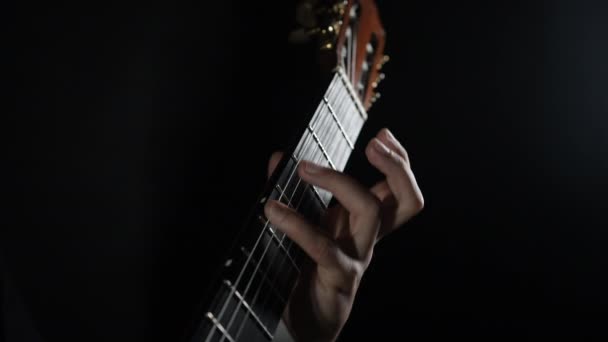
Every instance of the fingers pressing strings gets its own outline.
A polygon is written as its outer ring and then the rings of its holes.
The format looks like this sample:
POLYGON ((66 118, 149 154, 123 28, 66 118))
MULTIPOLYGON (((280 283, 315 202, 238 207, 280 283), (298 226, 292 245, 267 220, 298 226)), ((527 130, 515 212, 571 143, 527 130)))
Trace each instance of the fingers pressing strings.
POLYGON ((296 211, 277 201, 268 201, 265 207, 265 214, 273 224, 301 247, 306 253, 318 266, 330 271, 324 273, 329 276, 326 280, 333 286, 344 291, 349 291, 352 287, 352 282, 349 276, 356 264, 353 259, 344 254, 341 249, 337 246, 334 240, 309 222, 296 211))

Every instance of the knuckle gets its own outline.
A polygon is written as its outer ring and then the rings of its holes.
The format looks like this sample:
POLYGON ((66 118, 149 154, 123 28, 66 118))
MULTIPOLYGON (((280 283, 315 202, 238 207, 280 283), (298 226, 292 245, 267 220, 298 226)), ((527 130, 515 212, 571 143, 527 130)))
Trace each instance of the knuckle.
POLYGON ((391 153, 391 157, 393 161, 399 168, 404 170, 408 168, 409 168, 410 163, 409 162, 409 158, 406 152, 403 157, 395 153, 391 153))
POLYGON ((392 141, 394 146, 397 150, 398 154, 402 156, 406 161, 406 163, 409 159, 408 153, 399 140, 386 128, 385 127, 382 131, 385 136, 388 140, 392 141))
POLYGON ((360 279, 362 278, 364 271, 365 266, 361 262, 356 260, 352 260, 350 264, 350 268, 349 272, 354 282, 356 282, 360 279))
POLYGON ((365 212, 367 215, 375 220, 379 220, 381 216, 382 212, 382 203, 380 199, 375 196, 370 196, 366 204, 365 205, 365 212))
POLYGON ((413 206, 413 210, 417 213, 421 212, 424 209, 425 203, 423 196, 420 194, 419 194, 414 197, 414 198, 412 206, 413 206))
POLYGON ((416 193, 418 194, 413 194, 411 198, 406 202, 407 204, 406 208, 410 215, 415 215, 419 213, 424 209, 425 205, 425 201, 423 197, 420 193, 416 193))
POLYGON ((347 293, 355 293, 357 289, 361 279, 362 279, 365 267, 362 263, 358 261, 350 258, 342 271, 343 273, 344 285, 343 290, 347 293))
POLYGON ((322 260, 327 260, 333 263, 336 261, 336 254, 337 250, 333 242, 328 238, 322 238, 314 244, 314 248, 313 252, 322 260))
POLYGON ((410 161, 409 154, 406 149, 401 147, 400 149, 403 155, 403 161, 407 164, 409 164, 410 161))

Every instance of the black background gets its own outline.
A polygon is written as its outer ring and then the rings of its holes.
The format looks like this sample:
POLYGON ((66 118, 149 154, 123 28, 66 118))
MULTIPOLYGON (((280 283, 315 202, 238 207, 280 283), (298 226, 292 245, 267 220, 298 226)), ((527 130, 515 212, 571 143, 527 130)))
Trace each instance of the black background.
MULTIPOLYGON (((293 3, 234 3, 101 5, 81 7, 10 8, 6 10, 10 107, 3 111, 2 245, 5 282, 13 289, 5 295, 5 322, 15 328, 31 326, 47 340, 176 340, 238 224, 263 185, 268 154, 284 145, 312 102, 317 71, 313 55, 285 43, 293 22, 293 3), (17 292, 30 323, 10 311, 17 292)), ((481 2, 380 1, 379 5, 388 35, 389 62, 382 100, 374 107, 358 146, 364 144, 382 127, 389 127, 407 148, 427 205, 423 213, 378 246, 342 339, 346 341, 384 336, 399 340, 453 336, 602 335, 608 302, 606 210, 608 125, 608 7, 604 2, 557 1, 481 2)), ((348 170, 368 184, 379 177, 360 154, 354 156, 348 170)))

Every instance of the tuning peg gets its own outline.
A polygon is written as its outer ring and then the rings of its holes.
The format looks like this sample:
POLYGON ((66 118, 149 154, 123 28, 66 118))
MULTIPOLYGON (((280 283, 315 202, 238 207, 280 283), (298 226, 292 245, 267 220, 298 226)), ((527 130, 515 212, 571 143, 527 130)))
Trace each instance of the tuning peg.
POLYGON ((330 25, 324 28, 316 28, 310 29, 300 28, 295 30, 290 33, 289 38, 289 42, 298 44, 305 43, 309 42, 314 36, 318 36, 320 40, 320 45, 322 50, 330 50, 334 48, 334 43, 336 39, 338 32, 338 28, 334 25, 330 25))
POLYGON ((378 87, 379 85, 385 78, 386 77, 384 73, 380 73, 378 76, 378 78, 372 84, 372 86, 374 89, 378 87))
POLYGON ((376 93, 372 96, 371 101, 372 104, 378 101, 381 97, 381 93, 376 93))
POLYGON ((377 66, 377 70, 381 70, 385 64, 389 62, 390 61, 390 57, 388 55, 384 55, 380 62, 379 62, 377 66))

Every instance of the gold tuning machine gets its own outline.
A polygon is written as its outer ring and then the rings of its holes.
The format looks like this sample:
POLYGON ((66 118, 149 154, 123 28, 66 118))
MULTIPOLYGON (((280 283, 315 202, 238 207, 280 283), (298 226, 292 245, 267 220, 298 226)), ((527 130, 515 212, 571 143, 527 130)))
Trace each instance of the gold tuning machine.
POLYGON ((390 61, 390 57, 388 55, 384 55, 381 60, 378 64, 377 66, 377 70, 381 70, 384 66, 384 65, 390 61))
POLYGON ((378 101, 381 97, 381 93, 378 92, 374 94, 371 99, 371 103, 373 104, 378 101))
POLYGON ((336 2, 332 5, 327 6, 320 4, 320 0, 301 0, 296 9, 296 20, 300 27, 291 32, 289 36, 289 42, 298 44, 307 43, 313 40, 318 40, 321 50, 333 50, 342 25, 342 17, 348 5, 348 1, 342 0, 336 2))
POLYGON ((373 82, 372 83, 372 88, 376 89, 379 85, 386 77, 384 73, 380 73, 378 76, 378 78, 373 82))

